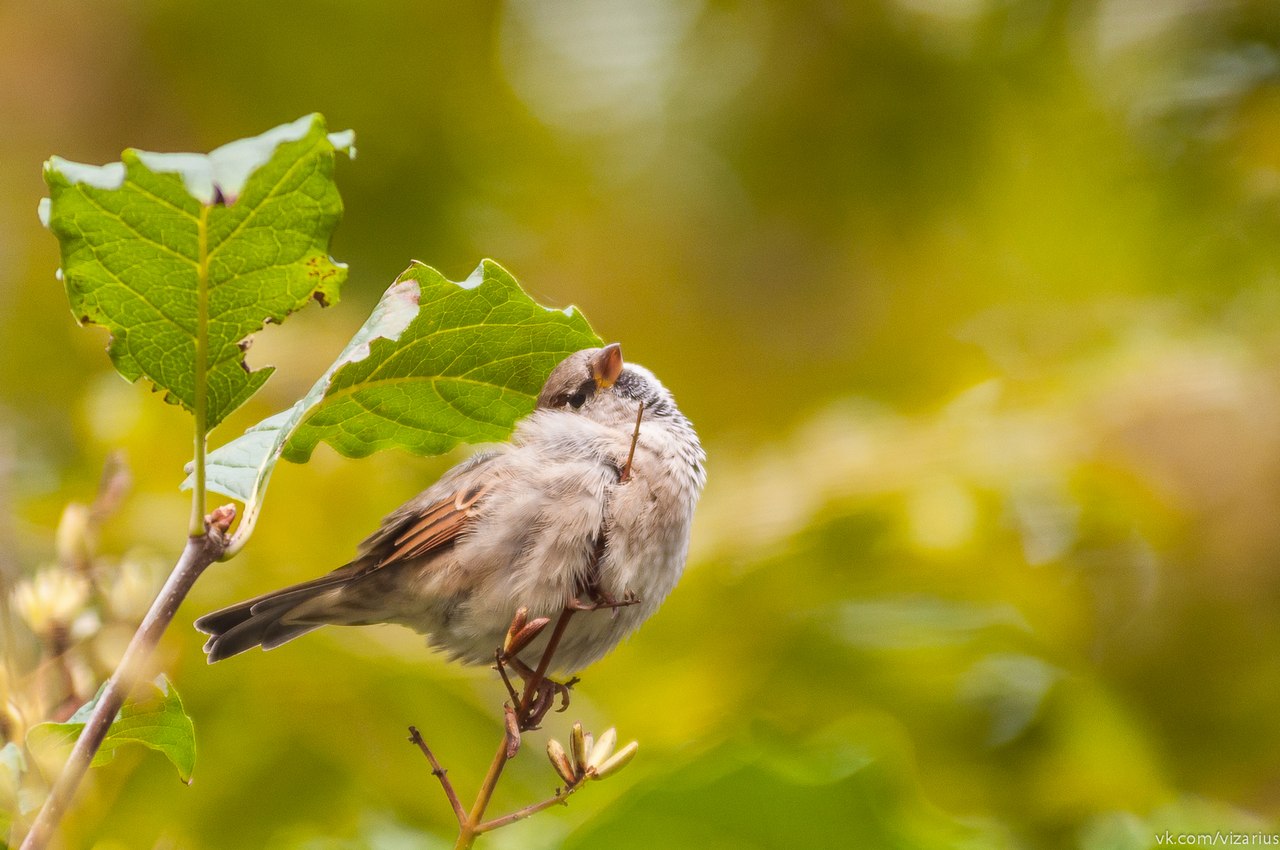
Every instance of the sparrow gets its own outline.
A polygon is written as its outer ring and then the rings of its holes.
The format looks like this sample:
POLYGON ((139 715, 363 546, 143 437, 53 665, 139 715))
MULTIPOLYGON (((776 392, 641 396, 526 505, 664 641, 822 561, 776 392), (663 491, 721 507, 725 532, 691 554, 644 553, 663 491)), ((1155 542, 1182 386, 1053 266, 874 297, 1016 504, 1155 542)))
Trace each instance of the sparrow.
MULTIPOLYGON (((355 559, 325 575, 199 617, 194 626, 210 636, 204 648, 210 664, 258 646, 269 650, 324 625, 402 624, 426 636, 428 645, 465 664, 492 663, 518 609, 528 608, 528 618, 555 617, 568 606, 595 599, 613 610, 570 619, 554 655, 555 670, 572 674, 602 657, 655 612, 680 579, 687 557, 693 513, 705 480, 705 455, 693 427, 662 383, 645 367, 625 362, 616 343, 571 354, 551 371, 530 414, 518 423, 510 442, 485 450, 458 464, 427 489, 388 515, 378 529, 359 545, 355 559)), ((549 629, 521 652, 539 659, 549 629)))

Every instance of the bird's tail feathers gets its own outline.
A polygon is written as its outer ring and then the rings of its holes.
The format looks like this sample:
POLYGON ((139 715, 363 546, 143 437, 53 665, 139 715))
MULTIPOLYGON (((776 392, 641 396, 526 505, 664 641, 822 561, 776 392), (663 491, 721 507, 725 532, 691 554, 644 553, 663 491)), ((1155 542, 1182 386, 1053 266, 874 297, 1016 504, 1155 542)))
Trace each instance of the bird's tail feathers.
POLYGON ((259 645, 265 650, 275 648, 326 623, 313 619, 294 619, 290 616, 302 606, 346 583, 346 578, 327 577, 286 588, 236 604, 201 617, 193 623, 198 630, 210 635, 204 646, 208 662, 212 663, 238 654, 259 645))

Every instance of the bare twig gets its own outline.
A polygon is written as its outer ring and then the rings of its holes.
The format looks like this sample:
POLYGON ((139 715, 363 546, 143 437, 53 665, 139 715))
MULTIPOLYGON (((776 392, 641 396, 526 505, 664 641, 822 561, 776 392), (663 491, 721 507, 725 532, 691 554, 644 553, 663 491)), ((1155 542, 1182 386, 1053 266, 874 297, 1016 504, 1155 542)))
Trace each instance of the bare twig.
POLYGON ((567 805, 567 798, 584 785, 586 781, 584 777, 560 790, 552 798, 527 806, 503 816, 478 824, 475 830, 477 834, 482 834, 529 817, 555 805, 567 805))
POLYGON ((587 612, 608 608, 616 614, 618 609, 637 604, 641 601, 640 597, 632 591, 627 591, 621 600, 616 599, 604 594, 599 594, 599 601, 588 603, 584 603, 577 599, 572 600, 569 605, 573 610, 587 612))
MULTIPOLYGON (((504 728, 504 735, 466 821, 462 826, 455 850, 464 850, 471 847, 479 833, 478 829, 505 766, 510 757, 508 735, 504 728)), ((540 718, 532 719, 529 713, 570 619, 575 612, 567 606, 561 613, 532 677, 526 682, 516 714, 519 731, 524 731, 540 718)))
POLYGON ((409 726, 410 741, 418 746, 432 766, 432 774, 438 778, 457 818, 460 827, 464 824, 467 814, 447 776, 447 772, 440 764, 415 726, 409 726))
MULTIPOLYGON (((500 647, 495 654, 496 665, 513 702, 505 705, 503 735, 470 811, 465 811, 443 768, 415 728, 410 726, 410 741, 417 745, 432 765, 432 774, 438 777, 459 823, 459 833, 455 850, 469 849, 480 834, 529 816, 564 799, 576 786, 569 786, 556 797, 491 821, 483 821, 484 816, 507 762, 517 754, 522 733, 536 726, 555 700, 543 694, 547 672, 569 622, 577 609, 567 605, 561 612, 535 669, 520 671, 525 679, 523 689, 518 695, 506 673, 505 666, 510 660, 500 647)), ((513 632, 520 629, 513 623, 513 632)))
POLYGON ((519 713, 522 731, 534 728, 549 708, 549 704, 542 706, 535 716, 530 714, 550 666, 552 660, 575 609, 567 605, 560 614, 537 667, 532 677, 526 682, 520 705, 519 713))
POLYGON ((206 533, 189 538, 181 556, 129 644, 119 665, 107 683, 75 745, 68 760, 21 846, 21 850, 39 850, 47 846, 116 716, 133 687, 142 677, 148 660, 183 600, 200 574, 222 554, 226 546, 226 531, 234 517, 234 508, 227 506, 216 510, 205 519, 206 533))
POLYGON ((634 430, 628 455, 622 470, 619 476, 619 483, 625 483, 630 480, 632 465, 640 431, 641 422, 645 406, 643 401, 640 401, 634 430))
POLYGON ((503 651, 500 649, 495 652, 495 666, 513 704, 519 704, 520 696, 514 687, 506 671, 506 661, 503 651))
MULTIPOLYGON (((577 679, 562 685, 546 678, 571 618, 578 612, 606 608, 617 609, 640 601, 629 591, 620 602, 609 597, 596 604, 584 604, 574 598, 561 610, 536 667, 532 670, 517 657, 515 648, 527 645, 528 640, 518 641, 515 636, 528 633, 538 621, 527 623, 528 609, 520 609, 515 615, 503 646, 495 650, 495 665, 511 699, 504 707, 504 728, 503 735, 470 811, 465 813, 455 791, 444 775, 444 771, 415 728, 410 727, 411 741, 418 745, 431 764, 433 774, 439 778, 459 823, 459 833, 454 850, 469 850, 479 835, 528 817, 553 805, 561 804, 584 783, 585 777, 580 775, 575 781, 569 782, 551 798, 497 818, 484 821, 484 816, 507 762, 518 753, 522 732, 536 729, 544 716, 555 705, 555 693, 561 694, 564 709, 568 703, 568 689, 577 679), (507 673, 507 665, 512 665, 523 680, 523 690, 518 693, 507 673)), ((620 479, 624 481, 629 477, 632 458, 639 432, 639 414, 631 450, 620 479)), ((543 619, 534 632, 540 631, 547 621, 543 619)))
POLYGON ((505 757, 509 760, 516 756, 520 748, 522 728, 515 709, 509 704, 504 704, 504 722, 506 735, 505 740, 505 757))

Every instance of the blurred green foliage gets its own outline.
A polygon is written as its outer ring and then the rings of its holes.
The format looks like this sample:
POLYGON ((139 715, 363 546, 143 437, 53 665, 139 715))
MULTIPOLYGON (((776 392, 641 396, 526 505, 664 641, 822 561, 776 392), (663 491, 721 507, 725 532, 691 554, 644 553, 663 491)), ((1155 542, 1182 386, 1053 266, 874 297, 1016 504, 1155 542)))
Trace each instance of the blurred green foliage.
MULTIPOLYGON (((134 744, 150 748, 165 755, 178 771, 180 778, 185 782, 191 780, 195 759, 195 740, 192 720, 184 711, 181 698, 162 675, 149 687, 145 684, 134 691, 131 699, 120 710, 93 758, 93 767, 111 763, 119 747, 134 744)), ((72 747, 81 734, 102 694, 102 688, 65 721, 39 723, 27 730, 26 745, 36 756, 36 760, 52 764, 66 761, 72 747)))
MULTIPOLYGON (((122 146, 203 151, 314 109, 360 135, 360 158, 337 172, 347 211, 332 250, 352 267, 340 309, 306 312, 258 337, 249 361, 279 367, 271 383, 214 435, 226 439, 295 398, 314 381, 410 257, 460 280, 483 255, 499 258, 541 303, 574 304, 671 387, 710 448, 710 473, 687 577, 652 623, 584 676, 568 718, 640 740, 641 754, 625 772, 554 811, 489 837, 489 847, 1150 847, 1166 832, 1277 830, 1280 686, 1280 190, 1280 10, 1269 0, 755 2, 249 3, 17 1, 0 7, 0 422, 0 561, 11 578, 48 562, 62 505, 89 497, 107 452, 126 450, 136 488, 102 533, 107 550, 177 555, 187 508, 177 488, 190 437, 185 416, 112 373, 100 334, 76 329, 56 280, 57 246, 36 220, 41 161, 54 151, 84 162, 114 161, 122 146)), ((207 609, 336 567, 379 518, 448 465, 388 455, 350 462, 323 448, 307 466, 283 466, 251 547, 202 579, 167 639, 171 674, 196 722, 201 758, 189 789, 163 761, 125 752, 97 773, 68 832, 68 847, 404 848, 451 836, 450 814, 404 727, 417 723, 463 790, 475 788, 498 736, 499 685, 487 671, 450 668, 395 627, 319 632, 281 650, 205 667, 190 620, 207 609)), ((494 812, 539 798, 556 783, 544 759, 524 754, 509 767, 494 812)))

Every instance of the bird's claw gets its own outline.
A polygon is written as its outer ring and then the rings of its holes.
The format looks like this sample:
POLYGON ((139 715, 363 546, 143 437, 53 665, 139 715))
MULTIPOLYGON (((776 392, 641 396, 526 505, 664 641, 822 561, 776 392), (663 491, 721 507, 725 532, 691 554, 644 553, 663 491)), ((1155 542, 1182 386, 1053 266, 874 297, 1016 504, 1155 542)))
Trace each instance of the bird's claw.
POLYGON ((570 689, 581 680, 574 677, 563 683, 548 679, 544 679, 539 683, 533 699, 522 720, 524 729, 529 730, 538 728, 545 715, 555 706, 557 696, 560 703, 559 707, 554 710, 558 713, 562 713, 567 710, 570 700, 570 689))
POLYGON ((619 609, 637 604, 641 601, 639 596, 633 591, 627 590, 619 600, 607 592, 597 588, 593 588, 589 591, 592 602, 584 602, 575 597, 570 600, 568 607, 578 611, 592 611, 609 608, 615 617, 619 609))
MULTIPOLYGON (((552 710, 558 696, 560 704, 555 710, 559 713, 567 710, 570 700, 570 689, 581 680, 576 676, 563 683, 555 681, 544 676, 538 682, 528 706, 518 719, 522 731, 537 729, 545 714, 552 710)), ((511 697, 514 704, 519 705, 521 701, 518 693, 507 674, 506 669, 509 665, 523 681, 528 682, 536 676, 536 672, 517 657, 504 655, 500 650, 496 655, 496 666, 511 697)))

